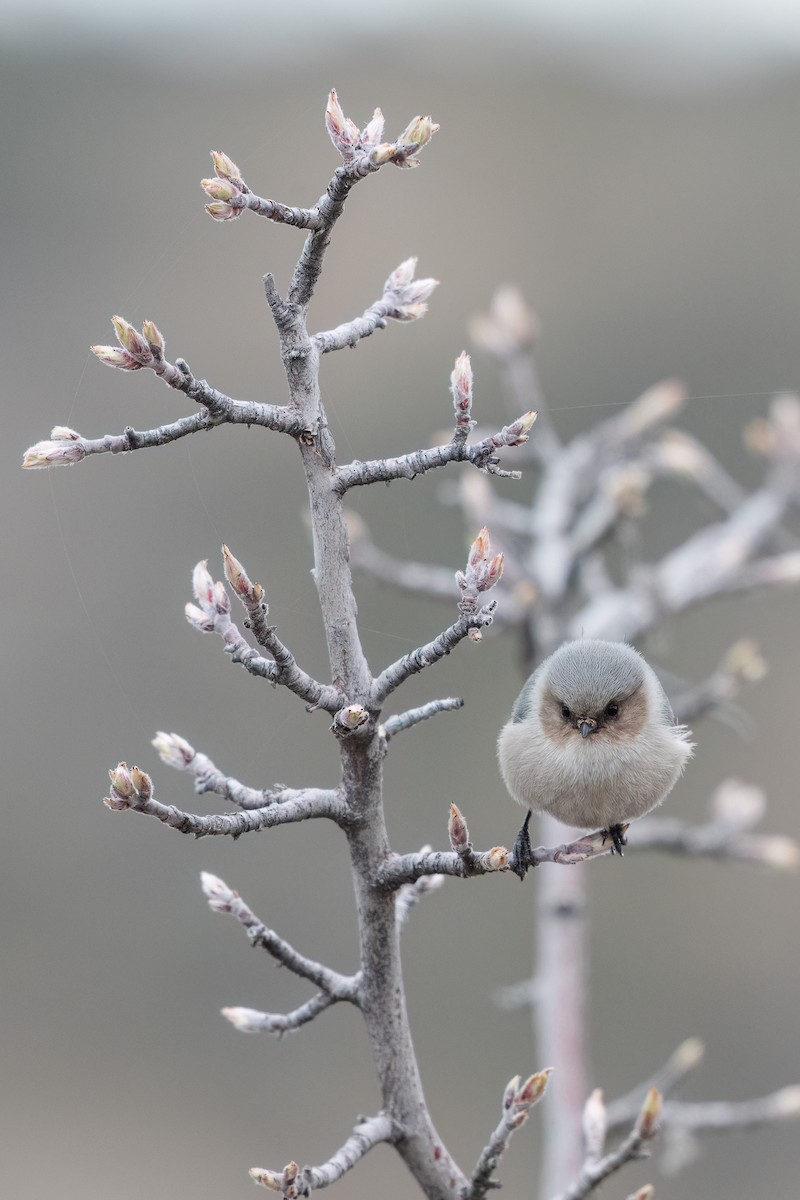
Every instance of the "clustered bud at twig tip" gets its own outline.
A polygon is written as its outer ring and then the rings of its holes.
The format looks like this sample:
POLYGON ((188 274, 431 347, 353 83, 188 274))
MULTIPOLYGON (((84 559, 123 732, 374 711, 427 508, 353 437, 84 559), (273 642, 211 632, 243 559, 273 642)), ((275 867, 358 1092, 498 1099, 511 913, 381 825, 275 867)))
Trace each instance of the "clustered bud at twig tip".
POLYGON ((657 1088, 651 1087, 648 1091, 638 1117, 635 1128, 638 1136, 644 1140, 652 1139, 658 1131, 658 1122, 660 1117, 662 1105, 662 1096, 657 1088))
POLYGON ((511 284, 498 289, 492 297, 488 313, 475 315, 470 319, 469 326, 470 335, 478 347, 484 350, 500 361, 504 361, 529 349, 539 335, 539 324, 535 313, 528 307, 520 290, 511 284))
POLYGON ((238 893, 227 885, 223 880, 208 872, 201 871, 201 888, 209 903, 209 907, 214 911, 223 912, 230 912, 234 900, 238 898, 238 893))
POLYGON ((119 346, 94 345, 89 348, 102 363, 122 370, 133 371, 148 367, 153 367, 162 360, 165 347, 164 339, 154 322, 150 320, 145 320, 141 335, 134 326, 121 317, 116 315, 111 318, 119 346))
POLYGON ((151 744, 155 747, 162 761, 175 769, 185 770, 195 757, 195 750, 188 742, 179 735, 173 732, 158 731, 151 744))
POLYGON ((393 306, 385 313, 389 318, 402 321, 411 321, 421 318, 428 310, 428 301, 439 281, 432 278, 415 280, 414 275, 417 262, 417 257, 411 257, 400 264, 390 275, 384 284, 383 299, 393 306))
POLYGON ((111 796, 104 798, 103 803, 112 810, 119 811, 136 806, 139 802, 148 800, 152 795, 152 781, 148 775, 136 766, 129 769, 124 761, 119 763, 117 767, 109 770, 109 777, 111 781, 111 796))
POLYGON ((81 461, 86 453, 81 435, 66 426, 55 426, 51 431, 51 439, 38 442, 25 451, 22 466, 27 469, 43 469, 51 466, 70 465, 81 461))
POLYGON ((529 440, 528 435, 537 418, 537 412, 529 410, 511 424, 502 429, 502 444, 506 446, 517 446, 525 444, 529 440))
POLYGON ((190 624, 202 632, 213 632, 216 626, 218 616, 228 614, 230 610, 230 600, 221 581, 214 581, 208 570, 207 560, 202 560, 195 566, 192 577, 193 591, 198 604, 187 603, 185 607, 185 615, 190 624))
POLYGON ((504 557, 503 552, 492 556, 492 549, 487 527, 483 526, 470 548, 465 571, 456 571, 456 579, 459 589, 464 593, 471 592, 480 593, 490 590, 499 580, 502 574, 504 557))
POLYGON ((248 189, 236 164, 222 152, 212 151, 211 155, 216 174, 215 178, 201 180, 201 186, 212 202, 205 206, 205 211, 214 219, 220 221, 233 220, 240 216, 246 204, 243 198, 248 189))
POLYGON ((346 165, 358 159, 367 159, 372 166, 378 167, 390 162, 399 167, 413 167, 418 165, 416 157, 440 126, 429 117, 418 116, 408 125, 395 143, 383 143, 384 118, 380 109, 376 107, 371 121, 361 131, 351 119, 346 117, 337 96, 336 90, 332 89, 329 94, 325 115, 326 128, 333 144, 346 165))
POLYGON ((503 1110, 507 1115, 506 1120, 513 1129, 517 1129, 527 1120, 530 1108, 534 1106, 544 1094, 553 1068, 546 1068, 528 1077, 523 1084, 519 1075, 512 1078, 506 1087, 503 1098, 503 1110))

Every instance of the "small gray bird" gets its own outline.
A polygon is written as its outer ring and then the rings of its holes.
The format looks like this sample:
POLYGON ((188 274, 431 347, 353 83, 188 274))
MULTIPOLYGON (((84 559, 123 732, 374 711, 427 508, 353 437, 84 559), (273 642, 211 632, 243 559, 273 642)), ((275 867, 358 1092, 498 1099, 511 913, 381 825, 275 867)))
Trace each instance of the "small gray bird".
POLYGON ((637 651, 627 644, 596 640, 578 640, 566 643, 544 661, 526 682, 498 739, 498 756, 501 775, 513 798, 529 809, 515 849, 517 863, 526 846, 530 853, 527 829, 531 811, 548 813, 565 824, 584 829, 603 829, 620 855, 625 842, 623 825, 656 807, 672 789, 695 749, 686 726, 677 725, 668 699, 654 671, 637 651))

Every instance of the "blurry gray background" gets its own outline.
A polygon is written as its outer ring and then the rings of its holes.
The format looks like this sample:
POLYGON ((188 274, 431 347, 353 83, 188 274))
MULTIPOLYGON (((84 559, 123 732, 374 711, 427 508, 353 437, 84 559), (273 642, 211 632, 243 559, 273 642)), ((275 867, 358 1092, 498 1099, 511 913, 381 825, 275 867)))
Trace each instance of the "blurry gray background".
MULTIPOLYGON (((504 280, 520 284, 543 321, 538 365, 560 431, 567 436, 667 375, 685 378, 693 397, 683 420, 749 486, 762 470, 741 448, 740 431, 775 391, 800 385, 798 232, 800 64, 791 14, 763 28, 749 5, 573 6, 558 19, 547 5, 493 5, 493 24, 438 4, 385 6, 382 25, 355 5, 302 8, 290 19, 270 6, 137 6, 124 12, 72 5, 8 5, 2 16, 4 414, 2 489, 4 586, 2 924, 3 1194, 69 1200, 251 1197, 247 1167, 323 1161, 378 1099, 358 1014, 338 1008, 283 1042, 237 1034, 217 1013, 223 1004, 282 1010, 308 997, 302 984, 250 949, 235 922, 210 914, 197 885, 201 868, 223 876, 282 935, 345 972, 357 965, 352 902, 343 838, 319 823, 231 841, 193 842, 142 818, 103 809, 107 768, 123 758, 152 772, 161 800, 212 812, 217 802, 194 799, 189 779, 160 765, 149 743, 156 729, 176 730, 246 783, 334 784, 337 759, 324 717, 232 668, 216 640, 195 634, 182 617, 194 562, 208 556, 215 576, 224 539, 265 587, 280 634, 313 673, 326 673, 297 460, 290 444, 263 431, 227 430, 124 458, 98 457, 71 471, 21 473, 20 453, 59 422, 90 436, 177 419, 188 403, 149 375, 112 373, 87 354, 89 343, 112 341, 110 314, 157 321, 174 356, 233 396, 282 402, 285 390, 260 278, 269 269, 284 287, 303 235, 250 218, 222 228, 203 215, 199 178, 211 173, 209 149, 225 149, 260 193, 294 204, 313 204, 338 162, 322 123, 327 90, 335 84, 347 114, 364 123, 379 104, 393 136, 419 111, 443 125, 416 172, 383 171, 355 189, 336 233, 310 321, 319 330, 360 313, 405 256, 442 281, 424 322, 392 329, 324 362, 323 388, 341 459, 410 450, 449 422, 448 376, 471 316, 504 280)), ((752 869, 634 855, 592 864, 592 1079, 612 1097, 641 1079, 690 1034, 707 1040, 707 1061, 686 1095, 738 1099, 799 1081, 797 880, 752 869)), ((504 1082, 538 1067, 525 1014, 498 1012, 491 994, 528 971, 533 887, 507 877, 447 885, 414 914, 404 942, 410 1012, 432 1114, 452 1153, 469 1168, 495 1123, 504 1082)), ((387 764, 387 809, 396 849, 445 844, 448 801, 461 804, 478 846, 511 841, 519 821, 494 768, 495 734, 520 683, 515 645, 498 634, 460 651, 402 691, 402 708, 438 695, 462 694, 467 707, 398 738, 387 764)), ((699 679, 741 633, 757 636, 773 670, 743 701, 757 731, 747 743, 723 725, 702 724, 696 761, 669 801, 670 813, 701 819, 713 786, 732 773, 769 789, 768 830, 800 835, 796 798, 797 594, 785 593, 714 604, 669 627, 651 651, 670 670, 699 679)), ((792 1126, 710 1141, 692 1172, 668 1181, 644 1163, 605 1186, 610 1199, 652 1178, 659 1198, 797 1197, 798 1130, 792 1126)), ((466 543, 458 515, 439 504, 442 475, 353 496, 379 543, 396 554, 459 567, 466 543)), ((455 612, 357 580, 364 641, 376 669, 436 633, 455 612)), ((337 1189, 352 1200, 415 1194, 396 1156, 378 1149, 337 1189)), ((685 495, 658 490, 649 525, 653 555, 691 530, 695 510, 685 495)), ((539 1126, 535 1116, 515 1140, 501 1171, 508 1196, 530 1195, 539 1126)), ((476 354, 477 416, 490 425, 505 418, 496 371, 476 354)))

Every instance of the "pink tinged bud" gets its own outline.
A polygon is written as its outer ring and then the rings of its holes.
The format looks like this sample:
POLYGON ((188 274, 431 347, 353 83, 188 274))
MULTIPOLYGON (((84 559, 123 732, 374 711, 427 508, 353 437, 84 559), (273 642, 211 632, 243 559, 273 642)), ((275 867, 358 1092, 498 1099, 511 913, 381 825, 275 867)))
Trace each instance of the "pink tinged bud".
POLYGON ((488 529, 485 525, 479 532, 476 538, 471 545, 467 563, 468 568, 476 566, 482 562, 485 561, 490 551, 490 543, 488 529))
POLYGON ((214 607, 219 614, 226 614, 230 612, 231 606, 230 600, 221 580, 214 583, 214 607))
POLYGON ((633 1193, 628 1198, 628 1200, 652 1200, 655 1194, 655 1190, 653 1184, 646 1184, 633 1193))
MULTIPOLYGON (((208 872, 202 871, 201 876, 201 887, 211 909, 220 912, 230 912, 234 900, 238 898, 238 893, 229 887, 223 880, 208 872)), ((228 1010, 232 1012, 241 1010, 228 1010)))
POLYGON ((464 572, 458 569, 455 573, 455 577, 457 585, 461 591, 466 591, 470 585, 464 572))
POLYGON ((415 273, 417 260, 415 256, 404 261, 391 273, 386 282, 384 290, 394 292, 405 286, 412 281, 415 273))
POLYGON ((662 1099, 659 1090, 652 1086, 648 1091, 644 1103, 637 1119, 635 1128, 638 1136, 644 1140, 648 1140, 655 1136, 662 1107, 662 1099))
POLYGON ((52 466, 67 465, 72 465, 82 460, 85 456, 86 452, 81 442, 62 440, 37 442, 25 452, 21 466, 26 469, 44 469, 52 466))
POLYGON ((466 822, 457 806, 451 803, 449 812, 448 829, 449 840, 453 849, 457 852, 465 850, 469 845, 470 838, 466 822))
POLYGON ((211 156, 215 171, 218 177, 228 181, 238 188, 245 188, 245 184, 240 171, 236 164, 225 153, 212 151, 211 156))
POLYGON ((100 345, 94 345, 89 348, 101 362, 121 370, 134 371, 142 368, 142 364, 138 362, 126 351, 117 347, 100 345))
POLYGON ((486 571, 483 583, 479 590, 483 591, 491 589, 498 582, 502 575, 503 571, 504 557, 504 553, 500 553, 491 559, 486 571))
POLYGON ((456 360, 454 369, 450 376, 451 388, 456 414, 458 418, 469 415, 472 401, 473 385, 473 375, 470 358, 466 352, 462 352, 456 360))
POLYGON ((516 446, 521 445, 528 441, 528 436, 529 432, 537 418, 537 412, 530 410, 506 428, 505 433, 513 440, 509 440, 506 444, 510 446, 516 446))
POLYGON ((160 357, 163 353, 165 349, 165 341, 162 335, 153 321, 149 320, 145 320, 143 324, 142 331, 144 337, 152 351, 160 357))
POLYGON ((134 766, 131 771, 131 777, 134 787, 140 798, 144 800, 149 799, 152 795, 152 781, 149 775, 141 770, 138 766, 134 766))
POLYGON ((222 548, 225 576, 234 591, 244 599, 249 598, 253 593, 253 585, 242 565, 232 554, 227 546, 223 543, 222 548))
POLYGON ((378 146, 383 135, 384 125, 384 118, 380 108, 375 108, 372 119, 362 131, 360 137, 361 145, 365 148, 378 146))
POLYGON ((159 730, 152 742, 162 761, 174 768, 180 770, 186 769, 195 756, 195 750, 187 741, 175 733, 169 733, 159 730))
POLYGON ((111 319, 119 342, 123 349, 129 353, 131 357, 143 365, 147 365, 152 362, 153 358, 152 352, 145 338, 128 322, 116 314, 111 319))
POLYGON ((333 144, 345 161, 351 160, 360 141, 360 132, 353 122, 345 116, 339 103, 335 89, 332 89, 329 95, 325 116, 327 130, 333 144))
POLYGON ((206 193, 212 200, 228 202, 241 196, 241 190, 228 180, 215 177, 211 179, 205 179, 201 180, 201 186, 206 193))
POLYGON ((131 774, 124 761, 118 764, 116 768, 109 770, 109 777, 111 781, 112 788, 116 796, 123 800, 131 799, 134 795, 135 790, 131 774))
POLYGON ((196 564, 193 571, 192 578, 193 593, 198 602, 205 607, 212 605, 214 601, 214 582, 208 568, 208 560, 202 560, 196 564))
POLYGON ((517 1103, 524 1104, 531 1106, 538 1102, 545 1093, 553 1068, 546 1068, 529 1076, 517 1094, 517 1103))
POLYGON ((474 643, 480 643, 483 639, 482 633, 480 629, 476 628, 471 628, 468 632, 468 639, 474 643))
POLYGON ((238 1031, 247 1033, 260 1032, 264 1027, 265 1014, 257 1010, 241 1007, 225 1007, 221 1011, 222 1016, 231 1023, 238 1031))
POLYGON ((213 632, 215 628, 215 614, 207 609, 201 609, 190 602, 185 605, 185 615, 188 622, 201 632, 213 632))
POLYGON ((229 203, 215 201, 205 206, 205 210, 210 217, 217 221, 228 221, 236 219, 240 216, 243 210, 240 208, 233 208, 229 203))

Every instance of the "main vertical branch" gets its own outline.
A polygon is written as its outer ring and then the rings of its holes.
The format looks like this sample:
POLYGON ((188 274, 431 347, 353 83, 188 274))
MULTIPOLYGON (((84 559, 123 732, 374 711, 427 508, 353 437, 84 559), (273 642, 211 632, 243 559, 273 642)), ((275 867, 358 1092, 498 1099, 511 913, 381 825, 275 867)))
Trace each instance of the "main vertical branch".
MULTIPOLYGON (((376 883, 379 869, 390 853, 382 800, 382 747, 376 720, 341 740, 342 788, 350 819, 345 822, 353 872, 360 941, 359 1006, 363 1012, 380 1085, 383 1110, 392 1123, 392 1140, 426 1196, 433 1200, 452 1200, 465 1190, 468 1182, 443 1145, 429 1116, 411 1036, 402 975, 395 893, 376 883)), ((308 491, 313 541, 314 577, 318 592, 333 679, 350 704, 370 705, 373 681, 358 633, 356 607, 349 562, 349 544, 340 495, 332 486, 336 450, 327 422, 319 385, 319 351, 308 335, 305 313, 330 235, 330 224, 309 234, 286 301, 278 293, 271 276, 265 279, 266 293, 280 337, 281 350, 290 393, 290 407, 304 430, 298 440, 308 491), (304 264, 311 274, 304 279, 304 264)))

